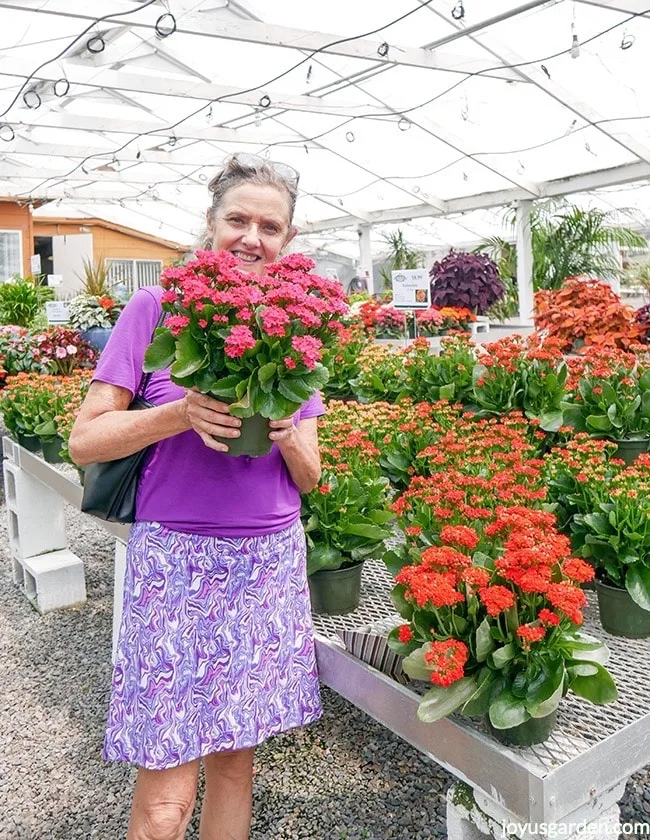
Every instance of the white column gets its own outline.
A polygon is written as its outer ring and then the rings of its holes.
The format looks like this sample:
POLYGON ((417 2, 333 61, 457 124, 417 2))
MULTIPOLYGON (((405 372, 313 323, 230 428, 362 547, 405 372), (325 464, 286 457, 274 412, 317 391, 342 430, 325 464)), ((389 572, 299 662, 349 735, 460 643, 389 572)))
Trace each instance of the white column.
POLYGON ((534 325, 533 314, 533 290, 532 277, 533 263, 532 238, 530 224, 530 217, 533 201, 528 199, 517 202, 516 213, 516 242, 517 264, 517 282, 519 298, 520 325, 530 326, 534 325))
POLYGON ((360 257, 359 260, 359 275, 366 280, 369 295, 374 293, 373 269, 370 237, 371 225, 367 224, 363 224, 358 227, 360 257))

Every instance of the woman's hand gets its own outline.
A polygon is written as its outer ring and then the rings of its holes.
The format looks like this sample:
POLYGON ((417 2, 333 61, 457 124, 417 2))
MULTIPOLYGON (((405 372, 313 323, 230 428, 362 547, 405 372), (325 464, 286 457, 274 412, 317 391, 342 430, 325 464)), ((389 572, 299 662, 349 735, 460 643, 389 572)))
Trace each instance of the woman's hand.
POLYGON ((240 433, 241 420, 229 413, 229 406, 225 403, 194 390, 187 390, 184 399, 184 411, 188 422, 201 438, 206 446, 219 452, 228 452, 228 446, 224 442, 215 440, 213 434, 226 438, 234 438, 239 437, 240 433))
POLYGON ((275 421, 269 420, 269 426, 271 430, 269 437, 272 441, 277 442, 280 446, 294 440, 296 436, 297 429, 294 423, 294 416, 275 421))

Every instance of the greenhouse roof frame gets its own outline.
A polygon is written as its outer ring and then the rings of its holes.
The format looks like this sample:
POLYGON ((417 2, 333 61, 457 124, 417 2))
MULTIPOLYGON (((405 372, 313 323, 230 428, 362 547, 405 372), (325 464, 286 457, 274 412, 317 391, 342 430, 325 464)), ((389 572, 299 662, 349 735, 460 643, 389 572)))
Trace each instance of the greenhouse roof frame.
POLYGON ((189 241, 202 214, 206 185, 220 159, 240 149, 284 160, 302 172, 297 224, 303 232, 317 234, 338 229, 452 215, 650 179, 650 96, 636 85, 643 39, 649 39, 650 0, 521 0, 517 5, 499 0, 394 0, 385 2, 330 0, 327 9, 289 0, 94 0, 91 13, 81 0, 0 0, 0 29, 8 34, 0 59, 0 191, 23 202, 48 201, 85 208, 125 210, 145 220, 161 217, 157 232, 177 241, 189 241), (575 62, 571 57, 577 31, 582 35, 575 62), (335 18, 342 33, 327 35, 335 18), (506 119, 508 131, 499 136, 499 121, 506 119), (163 31, 160 21, 175 25, 172 33, 163 31))

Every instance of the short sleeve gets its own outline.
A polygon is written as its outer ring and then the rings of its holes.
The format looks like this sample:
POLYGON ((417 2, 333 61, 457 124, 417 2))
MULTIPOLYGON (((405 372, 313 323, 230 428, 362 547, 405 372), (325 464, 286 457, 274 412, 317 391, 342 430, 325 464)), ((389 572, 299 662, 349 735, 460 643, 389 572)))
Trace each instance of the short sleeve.
POLYGON ((135 292, 120 315, 109 340, 101 355, 92 381, 98 381, 128 389, 133 396, 138 390, 143 374, 142 369, 145 351, 150 343, 161 314, 161 297, 163 291, 161 287, 142 287, 135 292))
POLYGON ((325 414, 326 410, 322 400, 321 394, 317 391, 314 395, 301 406, 300 413, 300 420, 321 416, 325 414))

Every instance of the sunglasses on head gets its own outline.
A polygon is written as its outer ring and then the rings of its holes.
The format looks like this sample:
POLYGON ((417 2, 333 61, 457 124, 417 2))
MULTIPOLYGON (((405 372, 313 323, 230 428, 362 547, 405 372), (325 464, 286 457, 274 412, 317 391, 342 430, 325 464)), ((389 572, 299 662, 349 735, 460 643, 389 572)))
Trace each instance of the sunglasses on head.
POLYGON ((297 187, 300 177, 298 172, 292 167, 284 163, 269 160, 255 154, 243 153, 236 153, 232 157, 241 167, 255 171, 266 167, 271 169, 288 184, 293 187, 297 187))

